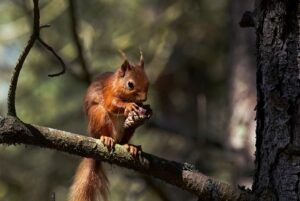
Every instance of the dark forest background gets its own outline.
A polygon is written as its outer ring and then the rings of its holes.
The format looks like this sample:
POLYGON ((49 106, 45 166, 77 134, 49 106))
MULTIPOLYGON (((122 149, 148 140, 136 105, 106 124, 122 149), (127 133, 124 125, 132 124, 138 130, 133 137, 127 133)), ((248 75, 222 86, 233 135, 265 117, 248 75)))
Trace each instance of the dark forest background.
MULTIPOLYGON (((138 62, 140 47, 143 51, 145 60, 146 70, 151 82, 148 102, 153 107, 154 115, 148 123, 137 130, 132 142, 142 145, 144 151, 173 160, 195 164, 203 173, 233 184, 251 187, 253 171, 255 120, 254 122, 255 90, 254 30, 239 28, 239 22, 244 11, 253 9, 252 1, 224 0, 177 0, 173 1, 143 0, 139 1, 125 0, 99 0, 73 1, 77 18, 79 35, 83 48, 84 60, 92 74, 115 70, 122 62, 118 49, 124 50, 130 60, 138 62)), ((46 75, 60 70, 60 64, 44 49, 36 43, 25 63, 20 79, 17 92, 17 108, 19 116, 23 121, 78 133, 86 133, 86 121, 82 107, 83 97, 88 84, 85 78, 81 60, 73 36, 73 27, 71 21, 69 0, 40 0, 41 24, 51 24, 51 28, 43 29, 41 33, 43 37, 59 54, 67 65, 67 72, 62 76, 50 78, 46 75)), ((27 200, 25 201, 50 200, 51 194, 55 191, 57 201, 66 200, 71 181, 80 158, 50 150, 43 150, 32 147, 18 146, 0 146, 0 200, 8 201, 27 200)), ((6 113, 6 98, 13 67, 30 33, 32 16, 32 2, 28 0, 0 0, 0 114, 6 113)), ((159 181, 113 165, 105 165, 111 184, 111 201, 196 200, 196 198, 188 193, 159 181)))

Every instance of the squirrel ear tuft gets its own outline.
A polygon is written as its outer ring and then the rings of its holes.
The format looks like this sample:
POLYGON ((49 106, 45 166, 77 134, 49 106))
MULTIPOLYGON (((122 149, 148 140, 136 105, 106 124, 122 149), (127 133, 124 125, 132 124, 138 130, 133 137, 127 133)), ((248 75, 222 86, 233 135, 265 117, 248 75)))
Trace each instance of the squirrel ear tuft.
POLYGON ((126 72, 127 71, 131 69, 131 66, 127 59, 125 61, 124 59, 123 65, 122 63, 121 67, 119 71, 119 75, 122 77, 124 77, 126 72))
POLYGON ((140 49, 140 61, 139 66, 142 68, 144 68, 144 59, 142 51, 140 49))

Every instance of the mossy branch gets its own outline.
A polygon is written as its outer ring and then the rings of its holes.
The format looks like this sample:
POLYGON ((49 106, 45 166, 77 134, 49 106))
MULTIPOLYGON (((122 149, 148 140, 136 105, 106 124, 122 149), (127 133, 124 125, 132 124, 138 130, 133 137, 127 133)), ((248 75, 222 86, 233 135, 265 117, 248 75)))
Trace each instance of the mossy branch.
POLYGON ((56 150, 84 157, 89 157, 127 168, 135 170, 146 175, 160 179, 170 184, 177 186, 194 194, 204 200, 216 200, 220 201, 239 200, 248 200, 248 196, 230 185, 207 176, 197 171, 193 165, 171 161, 144 152, 143 151, 138 159, 131 156, 122 145, 116 145, 115 150, 111 151, 106 148, 101 142, 102 141, 93 138, 45 127, 23 123, 19 119, 12 117, 5 117, 0 122, 0 144, 9 144, 7 145, 18 144, 33 145, 56 150))

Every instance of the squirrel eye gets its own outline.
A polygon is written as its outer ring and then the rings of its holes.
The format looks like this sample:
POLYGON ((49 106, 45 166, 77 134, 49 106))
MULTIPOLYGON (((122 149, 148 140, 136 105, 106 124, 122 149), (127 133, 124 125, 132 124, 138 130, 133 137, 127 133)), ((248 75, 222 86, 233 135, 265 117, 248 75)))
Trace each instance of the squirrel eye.
POLYGON ((127 83, 128 88, 132 90, 134 87, 134 86, 133 82, 129 81, 127 83))

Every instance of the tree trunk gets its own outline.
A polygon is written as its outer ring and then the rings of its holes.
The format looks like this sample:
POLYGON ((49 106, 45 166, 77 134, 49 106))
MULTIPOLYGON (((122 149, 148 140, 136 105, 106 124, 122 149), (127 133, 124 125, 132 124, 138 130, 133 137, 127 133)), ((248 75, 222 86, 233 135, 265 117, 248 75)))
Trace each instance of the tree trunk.
POLYGON ((256 170, 254 178, 253 191, 253 200, 257 201, 280 200, 295 201, 300 199, 299 189, 300 161, 300 153, 297 151, 300 145, 300 117, 299 102, 300 86, 299 81, 300 77, 299 72, 300 61, 299 54, 300 50, 299 45, 299 2, 295 0, 284 1, 280 0, 256 0, 256 16, 257 46, 257 91, 258 95, 257 112, 257 128, 256 132, 257 136, 256 147, 256 170))

